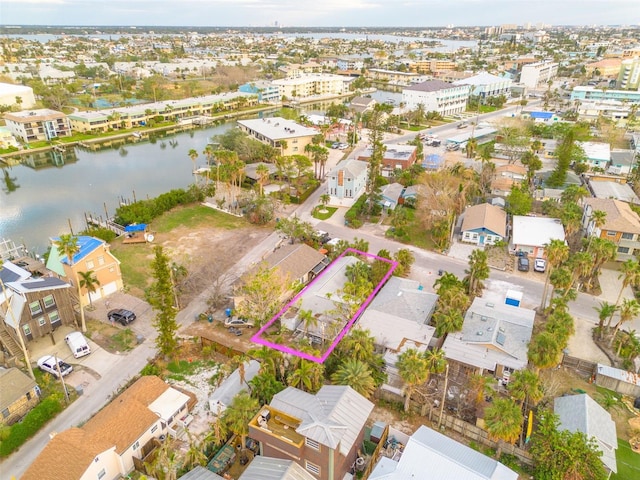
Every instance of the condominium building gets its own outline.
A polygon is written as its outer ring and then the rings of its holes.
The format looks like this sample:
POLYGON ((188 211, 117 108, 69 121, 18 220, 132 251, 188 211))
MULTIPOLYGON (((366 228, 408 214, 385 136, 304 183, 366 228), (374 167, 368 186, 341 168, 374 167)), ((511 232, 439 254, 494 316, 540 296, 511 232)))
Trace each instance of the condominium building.
POLYGON ((537 88, 545 86, 549 80, 551 80, 556 77, 558 69, 558 63, 550 62, 538 62, 525 65, 522 68, 520 82, 521 83, 530 88, 537 88))
POLYGON ((454 70, 457 66, 456 62, 448 60, 442 59, 425 59, 423 60, 419 60, 410 64, 409 66, 412 71, 418 73, 424 74, 425 73, 431 73, 436 71, 449 70, 454 70))
POLYGON ((443 116, 448 116, 463 112, 466 108, 467 101, 469 97, 470 89, 470 85, 456 85, 438 80, 431 80, 405 88, 402 93, 404 103, 409 110, 415 109, 421 104, 426 112, 434 111, 443 116))
POLYGON ((609 90, 599 89, 592 86, 576 86, 571 93, 571 100, 590 100, 594 101, 609 100, 614 100, 631 103, 640 103, 640 91, 626 90, 609 90))
POLYGON ((589 63, 585 65, 585 69, 586 75, 590 77, 596 75, 606 77, 613 77, 618 76, 621 69, 622 60, 618 58, 608 58, 595 62, 589 63))
POLYGON ((470 95, 477 96, 483 99, 488 97, 504 95, 506 97, 510 96, 511 79, 490 74, 486 72, 481 72, 481 73, 465 79, 454 81, 452 85, 466 85, 470 86, 470 95))
POLYGON ((342 76, 327 74, 320 74, 316 75, 307 75, 294 78, 279 79, 272 82, 279 90, 279 94, 280 98, 284 97, 293 98, 304 98, 313 96, 330 95, 340 95, 348 91, 348 80, 342 76))
POLYGON ((9 113, 4 114, 5 124, 14 136, 26 142, 41 141, 49 141, 59 137, 71 136, 71 125, 66 115, 61 112, 48 109, 40 109, 9 113))
POLYGON ((299 124, 291 120, 280 117, 269 118, 238 120, 238 125, 241 130, 258 140, 275 148, 280 149, 283 155, 303 154, 306 146, 311 143, 313 138, 319 131, 299 124))
POLYGON ((630 59, 626 59, 622 61, 616 84, 617 88, 625 90, 636 90, 640 89, 640 57, 630 59))
POLYGON ((35 99, 33 89, 27 86, 4 83, 0 83, 0 105, 17 106, 15 107, 29 109, 35 105, 35 99))

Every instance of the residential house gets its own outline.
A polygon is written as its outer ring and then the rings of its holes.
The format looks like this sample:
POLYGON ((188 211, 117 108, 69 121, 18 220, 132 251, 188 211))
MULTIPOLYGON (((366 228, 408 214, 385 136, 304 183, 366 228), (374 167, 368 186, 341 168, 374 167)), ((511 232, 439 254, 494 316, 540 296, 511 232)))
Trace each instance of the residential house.
POLYGON ((195 396, 186 394, 172 387, 156 376, 143 376, 105 407, 80 427, 73 427, 54 435, 22 476, 22 480, 75 480, 116 479, 126 475, 133 470, 135 461, 141 466, 142 460, 168 435, 176 435, 188 416, 189 406, 195 402, 195 396))
POLYGON ((314 136, 318 134, 317 130, 313 128, 303 126, 293 121, 280 117, 264 118, 252 119, 238 120, 238 125, 240 129, 252 137, 272 147, 280 150, 281 155, 285 156, 297 154, 303 154, 307 145, 311 144, 314 136))
POLYGON ((71 125, 66 115, 62 112, 49 109, 40 109, 36 110, 30 110, 5 113, 4 118, 6 126, 15 137, 25 142, 46 141, 54 140, 59 137, 66 137, 71 135, 71 125))
POLYGON ((549 124, 557 122, 561 119, 559 116, 553 112, 543 111, 521 111, 521 116, 526 119, 531 119, 535 123, 542 123, 549 124))
POLYGON ((461 228, 461 242, 470 243, 481 246, 487 244, 491 245, 506 238, 507 234, 506 228, 507 218, 506 212, 502 208, 486 203, 481 204, 469 207, 465 210, 463 222, 461 228))
POLYGON ((616 449, 618 445, 616 425, 609 413, 587 394, 560 396, 554 399, 554 412, 559 418, 559 430, 567 430, 571 432, 583 432, 588 439, 594 439, 598 448, 602 453, 601 459, 608 473, 617 473, 616 449))
POLYGON ((527 170, 524 166, 515 164, 504 164, 496 167, 491 183, 491 193, 494 195, 505 196, 509 195, 513 186, 519 186, 526 180, 527 170))
POLYGON ((510 247, 510 251, 516 253, 525 253, 531 257, 540 258, 545 258, 545 246, 555 239, 565 241, 565 235, 564 228, 560 219, 544 217, 524 216, 513 216, 512 223, 512 235, 510 247))
POLYGON ((253 184, 259 184, 262 180, 262 187, 266 195, 272 192, 276 192, 280 190, 281 186, 277 184, 271 184, 271 178, 278 172, 278 168, 274 163, 260 162, 245 164, 244 173, 245 177, 253 184), (257 171, 259 166, 263 166, 267 168, 268 172, 266 179, 261 179, 257 171))
POLYGON ((20 420, 34 407, 40 402, 40 389, 34 380, 17 368, 13 367, 8 369, 0 367, 0 413, 1 411, 0 425, 12 425, 20 420))
POLYGON ((336 65, 338 70, 347 71, 361 71, 364 66, 363 58, 359 57, 341 57, 337 59, 336 65))
POLYGON ((633 169, 633 168, 636 163, 636 154, 635 150, 625 149, 612 149, 610 155, 610 165, 606 172, 615 175, 629 175, 633 169))
MULTIPOLYGON (((413 166, 417 159, 417 147, 413 145, 387 144, 381 162, 381 174, 385 177, 389 177, 393 175, 396 170, 408 170, 413 166)), ((358 155, 357 160, 364 161, 369 161, 373 153, 373 147, 367 147, 363 152, 358 155)))
POLYGON ((577 144, 583 148, 586 158, 586 163, 591 171, 596 168, 603 170, 606 170, 611 159, 611 151, 610 144, 602 142, 577 142, 577 144))
POLYGON ((243 391, 249 391, 249 382, 258 374, 260 367, 260 363, 255 360, 247 360, 242 367, 242 375, 239 366, 224 380, 220 384, 209 396, 209 409, 215 416, 221 416, 223 413, 232 402, 234 397, 243 391))
POLYGON ((558 63, 550 62, 537 62, 535 63, 530 63, 522 66, 520 82, 529 88, 533 89, 547 86, 547 82, 553 79, 557 76, 558 68, 558 63))
POLYGON ((88 305, 91 296, 91 301, 107 297, 123 288, 123 283, 119 260, 110 252, 110 246, 103 240, 93 237, 80 235, 76 237, 79 250, 73 257, 72 262, 64 255, 60 253, 57 247, 58 237, 50 239, 53 244, 47 262, 47 268, 68 280, 69 283, 75 286, 81 280, 80 272, 86 272, 93 271, 98 283, 95 293, 90 292, 85 288, 81 288, 81 305, 88 305))
POLYGON ((487 72, 480 72, 474 76, 453 82, 454 85, 469 85, 471 88, 470 95, 479 97, 484 100, 490 97, 504 96, 509 99, 510 95, 510 91, 512 82, 510 78, 493 75, 487 72))
POLYGON ((316 479, 325 480, 342 480, 352 469, 362 444, 366 422, 375 405, 348 386, 325 385, 315 395, 290 387, 276 394, 269 405, 263 407, 249 424, 249 436, 260 443, 260 455, 295 461, 316 479))
POLYGON ((328 192, 331 197, 330 205, 351 206, 364 191, 368 177, 368 162, 351 159, 346 159, 337 164, 328 174, 328 192))
POLYGON ((392 183, 383 186, 380 193, 380 198, 378 202, 383 208, 391 210, 395 209, 398 204, 404 202, 402 195, 406 187, 398 183, 392 183))
POLYGON ((590 63, 584 64, 586 76, 591 77, 594 75, 601 77, 618 77, 622 64, 622 59, 618 58, 607 58, 602 60, 590 63))
POLYGON ((420 59, 413 62, 409 65, 410 69, 415 72, 424 74, 425 73, 433 73, 439 71, 451 71, 456 69, 457 63, 454 61, 446 59, 420 59))
POLYGON ((285 244, 279 248, 265 259, 265 261, 269 268, 276 268, 281 276, 290 282, 302 285, 306 284, 326 268, 330 262, 327 256, 306 244, 302 243, 299 244, 285 244))
POLYGON ((586 175, 588 189, 594 197, 602 199, 616 199, 627 203, 640 204, 640 199, 636 194, 629 184, 625 183, 627 178, 613 175, 597 176, 586 175))
POLYGON ((198 465, 193 469, 178 478, 178 480, 226 480, 222 477, 202 466, 198 465))
POLYGON ((617 245, 617 261, 623 261, 636 258, 636 254, 640 253, 640 217, 630 208, 629 204, 615 199, 588 198, 583 200, 584 208, 582 223, 587 236, 594 236, 612 241, 617 245), (593 211, 602 211, 606 213, 604 224, 597 228, 593 219, 593 211))
POLYGON ((351 101, 349 107, 352 111, 358 114, 361 114, 365 112, 372 111, 377 103, 375 99, 369 97, 355 96, 351 101))
POLYGON ((0 280, 4 286, 0 294, 0 313, 2 320, 0 327, 0 342, 6 351, 13 356, 22 356, 22 341, 27 347, 30 341, 50 334, 61 325, 75 325, 75 315, 71 293, 70 285, 59 278, 51 277, 32 277, 30 273, 10 262, 5 262, 0 270, 0 280))
POLYGON ((420 78, 422 78, 415 73, 392 70, 372 68, 372 69, 367 70, 367 77, 374 82, 384 82, 390 85, 409 85, 413 84, 415 80, 420 78))
POLYGON ((404 88, 402 92, 402 100, 405 104, 407 109, 414 110, 421 104, 426 112, 430 112, 434 111, 443 116, 449 116, 460 113, 465 111, 470 90, 469 85, 456 85, 439 80, 431 80, 404 88))
POLYGON ((456 370, 482 374, 486 371, 507 382, 511 373, 526 367, 528 362, 527 351, 532 332, 536 311, 506 304, 492 303, 482 298, 475 298, 465 315, 462 331, 448 334, 442 348, 452 367, 456 370))
POLYGON ((369 480, 403 480, 407 479, 418 480, 446 479, 483 480, 518 480, 518 474, 499 462, 437 431, 422 425, 411 435, 399 457, 390 458, 382 456, 370 475, 369 480))
POLYGON ((303 468, 301 465, 292 460, 286 460, 279 458, 275 458, 260 456, 255 456, 253 460, 239 478, 239 480, 315 480, 316 477, 303 468))

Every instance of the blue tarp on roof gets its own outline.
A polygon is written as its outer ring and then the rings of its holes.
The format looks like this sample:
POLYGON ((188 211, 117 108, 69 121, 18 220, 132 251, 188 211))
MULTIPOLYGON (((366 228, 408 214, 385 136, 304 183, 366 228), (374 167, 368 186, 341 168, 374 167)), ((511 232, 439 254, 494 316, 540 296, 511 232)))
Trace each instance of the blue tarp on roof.
MULTIPOLYGON (((77 244, 79 248, 79 252, 74 255, 73 260, 74 264, 105 243, 104 241, 93 237, 87 236, 77 236, 78 241, 77 244)), ((62 254, 61 253, 60 258, 61 263, 69 264, 67 257, 62 254)), ((56 243, 60 240, 59 236, 51 239, 54 243, 53 247, 57 252, 57 247, 56 243)))
POLYGON ((529 112, 529 114, 530 118, 535 119, 551 119, 555 113, 551 112, 539 111, 541 112, 529 112))
POLYGON ((439 169, 443 163, 444 159, 442 156, 435 154, 431 154, 426 156, 422 163, 422 167, 426 169, 439 169))
POLYGON ((144 232, 146 229, 147 225, 145 224, 137 224, 133 225, 129 225, 125 227, 125 232, 136 232, 140 231, 144 232))

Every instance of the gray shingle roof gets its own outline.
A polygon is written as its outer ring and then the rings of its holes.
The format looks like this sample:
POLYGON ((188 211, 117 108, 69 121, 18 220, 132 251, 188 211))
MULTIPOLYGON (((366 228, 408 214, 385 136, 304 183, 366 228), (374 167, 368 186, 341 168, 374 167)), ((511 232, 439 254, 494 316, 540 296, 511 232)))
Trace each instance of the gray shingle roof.
POLYGON ((0 368, 0 411, 1 411, 7 408, 30 391, 36 386, 36 382, 17 368, 13 367, 8 369, 0 368))
POLYGON ((559 417, 561 429, 573 432, 582 432, 588 437, 595 437, 598 445, 603 453, 601 460, 607 468, 615 473, 617 469, 615 453, 617 446, 616 426, 612 419, 610 414, 587 394, 562 396, 554 399, 554 411, 559 417))
POLYGON ((345 456, 349 453, 375 405, 350 387, 342 386, 326 385, 315 395, 290 387, 272 397, 271 406, 302 421, 296 432, 323 445, 335 449, 339 446, 340 453, 345 456))

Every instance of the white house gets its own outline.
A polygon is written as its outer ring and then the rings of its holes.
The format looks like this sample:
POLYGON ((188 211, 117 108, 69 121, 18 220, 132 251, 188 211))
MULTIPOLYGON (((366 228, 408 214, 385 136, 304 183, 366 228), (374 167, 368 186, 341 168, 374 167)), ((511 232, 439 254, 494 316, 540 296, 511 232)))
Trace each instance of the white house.
POLYGON ((545 247, 554 239, 565 241, 565 235, 564 228, 560 219, 544 217, 520 216, 513 216, 512 237, 510 247, 510 251, 514 253, 523 252, 535 258, 545 258, 545 247))
POLYGON ((341 205, 348 206, 352 205, 363 192, 365 188, 368 177, 368 162, 358 160, 348 159, 342 161, 328 173, 328 192, 331 197, 330 205, 341 205))
POLYGON ((611 159, 611 151, 610 144, 602 142, 577 142, 577 144, 581 146, 584 151, 586 158, 586 162, 590 169, 597 168, 606 169, 611 159))
POLYGON ((471 88, 469 85, 457 85, 439 80, 431 80, 404 88, 402 92, 402 97, 407 109, 411 110, 415 110, 419 105, 423 105, 425 112, 435 111, 444 117, 463 112, 466 108, 467 102, 471 88))

